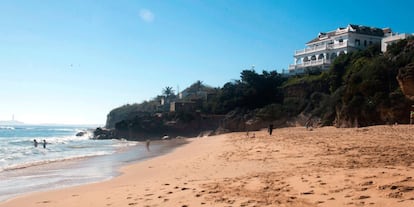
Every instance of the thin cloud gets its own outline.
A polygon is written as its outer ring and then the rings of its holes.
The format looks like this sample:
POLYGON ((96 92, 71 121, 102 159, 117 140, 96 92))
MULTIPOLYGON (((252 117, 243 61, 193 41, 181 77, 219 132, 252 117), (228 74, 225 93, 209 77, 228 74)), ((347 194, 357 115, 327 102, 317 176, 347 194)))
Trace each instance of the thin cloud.
POLYGON ((142 20, 148 23, 150 23, 154 21, 154 15, 150 10, 146 9, 142 9, 139 11, 139 15, 142 20))

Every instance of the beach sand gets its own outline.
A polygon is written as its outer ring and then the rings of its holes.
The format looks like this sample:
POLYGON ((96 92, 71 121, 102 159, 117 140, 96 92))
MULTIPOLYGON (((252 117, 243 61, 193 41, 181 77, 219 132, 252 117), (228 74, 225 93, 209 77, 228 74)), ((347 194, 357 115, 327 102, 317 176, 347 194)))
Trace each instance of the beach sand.
POLYGON ((123 175, 108 181, 52 191, 29 194, 0 204, 0 207, 36 206, 40 207, 97 206, 180 206, 322 206, 414 206, 414 126, 399 125, 397 126, 377 126, 362 128, 339 129, 332 127, 317 128, 309 131, 302 127, 276 129, 271 137, 264 131, 250 132, 250 137, 255 133, 255 138, 247 137, 245 133, 233 133, 211 137, 190 139, 190 143, 178 148, 172 152, 149 160, 133 164, 122 168, 123 175))

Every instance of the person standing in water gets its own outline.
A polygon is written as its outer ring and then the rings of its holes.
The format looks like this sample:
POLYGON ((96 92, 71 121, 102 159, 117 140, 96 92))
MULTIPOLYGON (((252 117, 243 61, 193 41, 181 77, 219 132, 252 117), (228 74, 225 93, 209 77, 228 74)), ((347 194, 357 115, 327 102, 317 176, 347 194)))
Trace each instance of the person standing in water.
POLYGON ((148 138, 146 141, 146 145, 147 151, 150 151, 150 141, 148 138))
POLYGON ((43 148, 46 148, 46 144, 47 144, 45 139, 44 141, 43 139, 43 148))
POLYGON ((34 144, 34 147, 37 147, 38 145, 38 143, 36 139, 33 140, 34 144))

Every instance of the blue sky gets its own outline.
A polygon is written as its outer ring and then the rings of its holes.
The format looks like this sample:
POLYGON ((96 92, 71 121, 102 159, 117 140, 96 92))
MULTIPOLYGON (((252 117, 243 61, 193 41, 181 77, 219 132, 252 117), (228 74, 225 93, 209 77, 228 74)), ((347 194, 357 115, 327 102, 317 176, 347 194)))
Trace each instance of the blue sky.
POLYGON ((60 1, 0 0, 0 120, 10 120, 13 113, 18 120, 31 123, 104 124, 108 111, 124 104, 146 101, 160 94, 165 85, 183 89, 198 80, 215 87, 235 79, 239 79, 240 72, 254 65, 257 71, 266 70, 281 70, 293 62, 293 51, 304 48, 306 42, 313 38, 320 32, 333 30, 340 26, 345 26, 350 23, 378 27, 390 27, 396 32, 414 32, 413 11, 414 2, 408 1, 320 1, 210 0, 183 0, 179 1, 151 0, 111 1, 98 0, 60 1))

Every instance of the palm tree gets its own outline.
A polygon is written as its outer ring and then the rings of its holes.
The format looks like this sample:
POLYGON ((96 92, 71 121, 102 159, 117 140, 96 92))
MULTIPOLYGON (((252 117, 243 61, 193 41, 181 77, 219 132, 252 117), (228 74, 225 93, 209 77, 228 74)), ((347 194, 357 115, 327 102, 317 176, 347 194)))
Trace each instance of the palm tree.
POLYGON ((163 96, 164 94, 167 100, 168 99, 173 95, 174 95, 174 91, 172 87, 168 86, 164 88, 162 92, 163 96))

